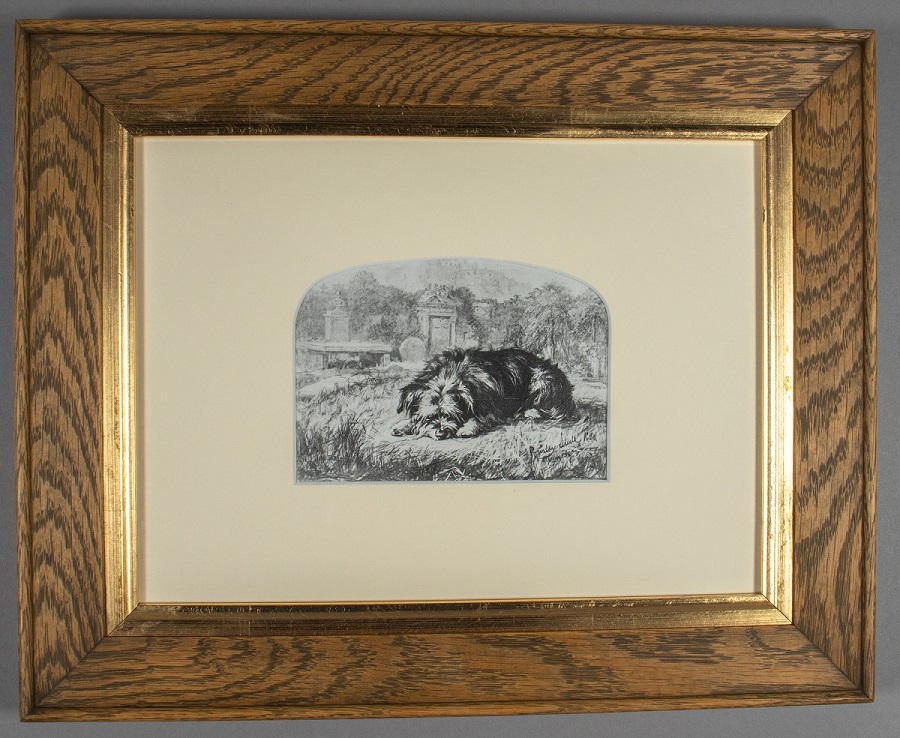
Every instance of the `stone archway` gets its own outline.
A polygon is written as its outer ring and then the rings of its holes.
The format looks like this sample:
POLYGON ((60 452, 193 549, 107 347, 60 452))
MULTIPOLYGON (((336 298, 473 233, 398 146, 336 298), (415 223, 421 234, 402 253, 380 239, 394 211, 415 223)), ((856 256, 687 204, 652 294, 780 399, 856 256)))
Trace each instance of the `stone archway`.
POLYGON ((456 300, 450 296, 449 291, 446 287, 436 287, 427 289, 417 302, 417 312, 421 333, 426 337, 426 349, 429 354, 435 354, 458 345, 457 338, 458 304, 456 300))

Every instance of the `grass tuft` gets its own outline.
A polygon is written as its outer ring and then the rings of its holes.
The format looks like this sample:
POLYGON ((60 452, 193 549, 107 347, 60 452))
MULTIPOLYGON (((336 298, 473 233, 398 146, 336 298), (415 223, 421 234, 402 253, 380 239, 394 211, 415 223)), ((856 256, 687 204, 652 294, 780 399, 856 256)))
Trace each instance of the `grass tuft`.
POLYGON ((426 438, 391 436, 390 427, 399 420, 396 410, 399 389, 412 378, 415 368, 393 365, 344 375, 333 372, 304 376, 304 385, 298 386, 296 423, 297 481, 461 481, 500 480, 605 479, 607 470, 605 387, 574 379, 577 418, 572 421, 535 421, 522 419, 494 429, 475 438, 438 441, 426 438))

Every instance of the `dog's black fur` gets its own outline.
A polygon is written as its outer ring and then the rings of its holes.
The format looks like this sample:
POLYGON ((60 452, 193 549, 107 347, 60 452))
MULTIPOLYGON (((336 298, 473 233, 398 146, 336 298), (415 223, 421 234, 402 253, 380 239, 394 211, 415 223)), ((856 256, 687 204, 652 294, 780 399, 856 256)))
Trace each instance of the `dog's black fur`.
POLYGON ((437 440, 470 437, 518 417, 559 420, 574 417, 575 411, 571 384, 562 370, 551 362, 522 349, 508 348, 494 351, 451 349, 433 357, 413 380, 401 389, 398 410, 407 416, 392 428, 392 434, 426 436, 437 440))

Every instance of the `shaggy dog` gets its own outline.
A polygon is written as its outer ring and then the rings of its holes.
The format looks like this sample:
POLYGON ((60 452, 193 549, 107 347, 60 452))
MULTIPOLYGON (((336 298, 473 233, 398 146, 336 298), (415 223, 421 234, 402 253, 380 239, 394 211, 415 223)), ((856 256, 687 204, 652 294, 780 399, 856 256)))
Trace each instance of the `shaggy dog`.
POLYGON ((451 349, 433 357, 413 380, 401 389, 398 410, 407 416, 391 429, 396 436, 409 435, 426 436, 437 440, 470 437, 518 417, 541 419, 566 419, 575 415, 572 387, 564 373, 556 365, 525 350, 508 348, 495 351, 451 349))

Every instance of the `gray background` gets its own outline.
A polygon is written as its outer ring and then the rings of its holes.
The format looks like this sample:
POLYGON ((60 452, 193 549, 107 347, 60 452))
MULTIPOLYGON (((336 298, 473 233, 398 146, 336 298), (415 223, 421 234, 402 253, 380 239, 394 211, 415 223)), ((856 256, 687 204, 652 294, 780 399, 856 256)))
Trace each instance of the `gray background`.
POLYGON ((900 362, 900 248, 900 87, 895 76, 900 70, 900 4, 895 0, 760 0, 633 0, 627 4, 608 0, 581 1, 496 0, 492 2, 420 0, 326 0, 304 3, 287 0, 234 1, 196 0, 3 0, 0 10, 0 188, 0 470, 0 736, 422 736, 642 736, 816 736, 900 736, 900 625, 898 621, 900 553, 896 528, 900 520, 898 438, 900 431, 900 395, 896 391, 900 362), (16 18, 77 18, 82 17, 214 17, 419 19, 777 26, 875 29, 878 38, 879 246, 879 514, 876 701, 862 705, 588 715, 384 720, 230 723, 27 724, 18 723, 14 509, 14 478, 12 282, 13 41, 16 18))

